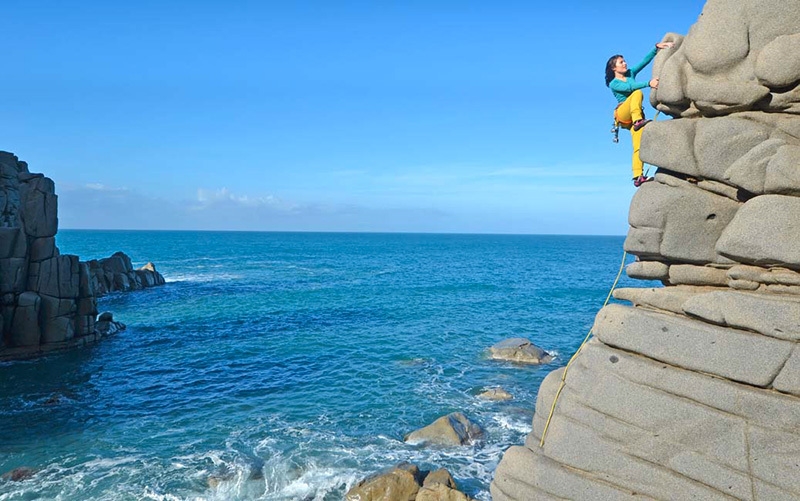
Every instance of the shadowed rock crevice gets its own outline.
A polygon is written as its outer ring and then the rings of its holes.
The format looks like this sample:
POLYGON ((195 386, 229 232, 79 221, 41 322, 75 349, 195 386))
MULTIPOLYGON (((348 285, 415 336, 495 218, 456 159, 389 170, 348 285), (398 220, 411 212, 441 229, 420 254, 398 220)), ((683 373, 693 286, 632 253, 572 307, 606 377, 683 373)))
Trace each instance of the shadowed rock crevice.
POLYGON ((510 448, 496 470, 491 492, 494 500, 569 499, 800 499, 800 216, 800 38, 800 3, 777 0, 709 0, 701 17, 686 37, 669 33, 664 40, 676 42, 673 49, 660 51, 653 68, 660 85, 651 95, 652 105, 675 118, 649 123, 642 135, 641 158, 659 169, 654 181, 639 188, 631 201, 625 250, 637 257, 625 270, 631 278, 662 281, 662 288, 630 288, 615 290, 614 297, 633 305, 608 304, 596 315, 594 336, 571 365, 541 448, 539 444, 565 368, 552 372, 540 386, 532 430, 524 446, 510 448))

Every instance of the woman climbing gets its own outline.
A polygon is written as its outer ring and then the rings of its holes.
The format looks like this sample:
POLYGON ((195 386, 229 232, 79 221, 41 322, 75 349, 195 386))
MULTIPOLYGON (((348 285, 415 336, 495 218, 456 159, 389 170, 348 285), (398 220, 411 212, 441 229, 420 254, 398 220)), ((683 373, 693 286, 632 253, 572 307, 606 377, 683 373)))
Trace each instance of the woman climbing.
POLYGON ((662 42, 655 45, 654 49, 650 51, 638 65, 629 69, 623 55, 614 55, 608 60, 605 70, 605 82, 619 103, 614 113, 615 124, 631 131, 633 146, 632 166, 634 186, 638 187, 643 183, 653 179, 643 176, 643 163, 639 157, 642 129, 650 120, 645 119, 642 105, 643 97, 642 89, 649 86, 654 89, 658 87, 658 78, 654 78, 647 82, 640 82, 634 79, 639 72, 651 62, 659 49, 671 48, 674 44, 670 42, 662 42))

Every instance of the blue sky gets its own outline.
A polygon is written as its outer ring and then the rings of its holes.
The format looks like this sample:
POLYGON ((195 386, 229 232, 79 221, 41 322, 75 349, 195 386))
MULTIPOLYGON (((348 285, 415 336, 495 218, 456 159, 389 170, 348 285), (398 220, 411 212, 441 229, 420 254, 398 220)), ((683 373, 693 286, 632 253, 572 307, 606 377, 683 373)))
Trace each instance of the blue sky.
POLYGON ((635 63, 667 32, 686 33, 702 10, 703 1, 640 2, 628 7, 606 2, 485 2, 457 1, 355 2, 183 1, 161 2, 20 2, 4 1, 3 76, 0 80, 0 149, 13 152, 56 182, 61 228, 186 229, 604 234, 624 234, 627 230, 627 210, 634 189, 630 181, 630 136, 623 131, 619 145, 613 145, 609 131, 615 101, 603 83, 603 65, 611 54, 621 53, 635 63))

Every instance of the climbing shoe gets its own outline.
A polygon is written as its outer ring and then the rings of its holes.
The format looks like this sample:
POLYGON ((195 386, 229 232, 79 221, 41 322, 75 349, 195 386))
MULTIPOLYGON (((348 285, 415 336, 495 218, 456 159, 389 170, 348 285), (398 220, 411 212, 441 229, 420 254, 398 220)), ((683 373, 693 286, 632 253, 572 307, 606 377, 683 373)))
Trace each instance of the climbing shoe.
POLYGON ((654 180, 652 179, 654 178, 650 177, 643 176, 643 175, 632 179, 634 180, 633 181, 634 186, 638 188, 640 186, 644 183, 647 182, 654 180))
POLYGON ((647 119, 643 119, 637 121, 633 123, 632 128, 635 131, 637 131, 644 127, 647 123, 651 122, 651 120, 647 119))

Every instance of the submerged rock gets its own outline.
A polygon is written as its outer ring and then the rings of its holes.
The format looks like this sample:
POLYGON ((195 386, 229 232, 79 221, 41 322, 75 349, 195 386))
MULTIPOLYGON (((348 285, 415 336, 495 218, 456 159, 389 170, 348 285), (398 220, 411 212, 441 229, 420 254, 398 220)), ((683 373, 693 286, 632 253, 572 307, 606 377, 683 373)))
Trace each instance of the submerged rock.
POLYGON ((483 430, 479 425, 468 418, 462 413, 455 412, 439 418, 431 424, 407 435, 404 439, 405 442, 413 444, 421 444, 452 445, 456 446, 470 444, 483 437, 483 430))
POLYGON ((16 482, 25 480, 32 477, 36 474, 36 470, 28 467, 19 467, 0 475, 0 479, 7 481, 12 481, 16 482))
POLYGON ((496 360, 502 360, 527 364, 545 364, 550 362, 553 358, 551 355, 525 338, 512 338, 501 341, 490 348, 490 358, 496 360))
POLYGON ((512 395, 502 388, 492 388, 481 393, 477 397, 484 400, 495 401, 504 401, 514 399, 513 395, 512 395))

